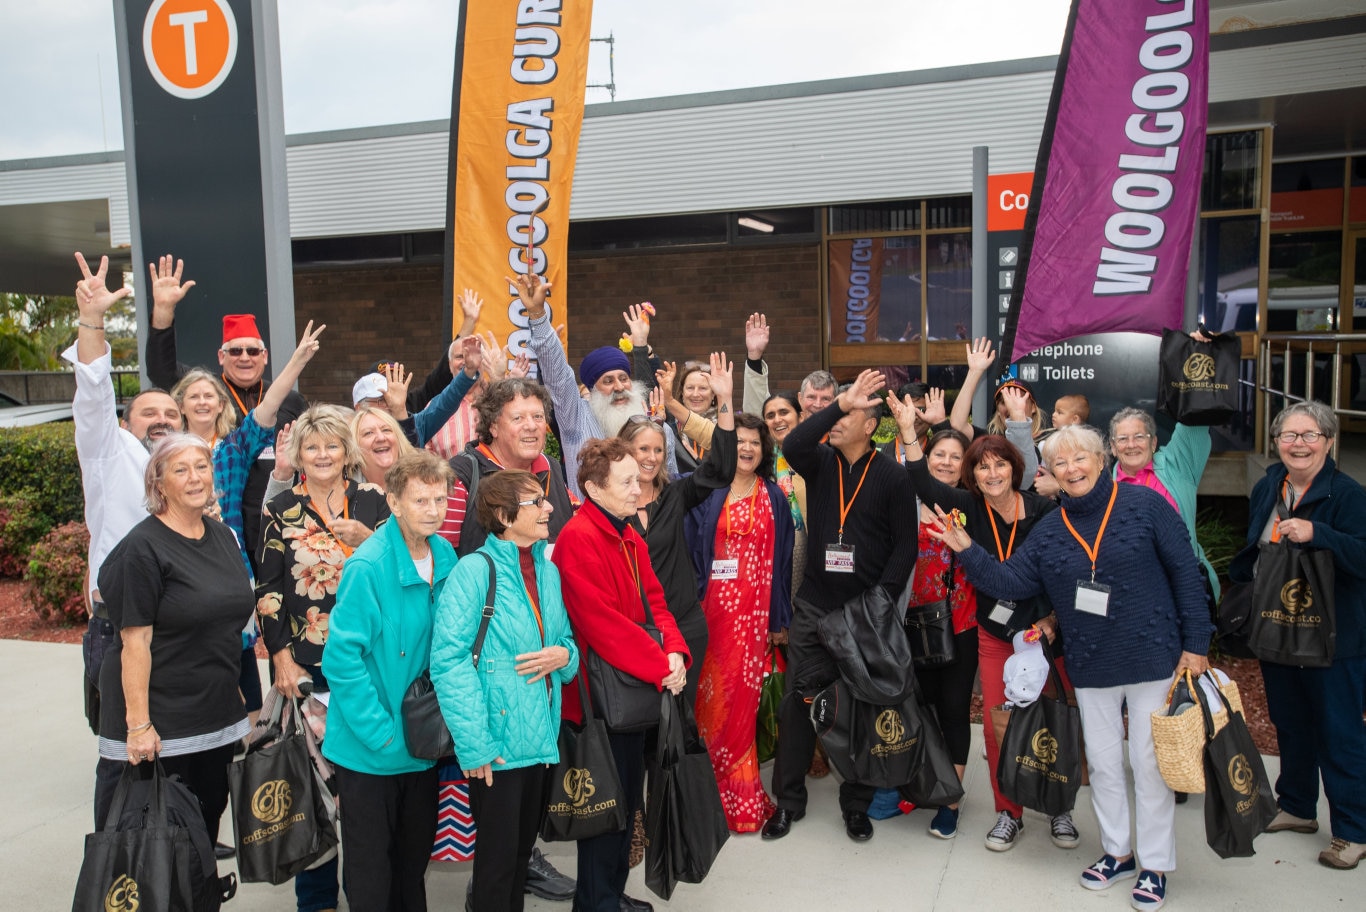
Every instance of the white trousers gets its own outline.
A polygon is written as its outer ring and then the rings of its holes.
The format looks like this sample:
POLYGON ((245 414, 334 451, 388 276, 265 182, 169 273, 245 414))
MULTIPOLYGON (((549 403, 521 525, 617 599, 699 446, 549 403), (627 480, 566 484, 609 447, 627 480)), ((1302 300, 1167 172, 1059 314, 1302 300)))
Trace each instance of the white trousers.
POLYGON ((1076 688, 1076 695, 1082 721, 1094 811, 1098 819, 1104 852, 1122 858, 1134 851, 1124 759, 1124 704, 1128 708, 1129 761, 1134 777, 1138 867, 1166 873, 1176 868, 1174 817, 1175 809, 1174 794, 1162 778, 1155 759, 1150 713, 1164 707, 1171 679, 1105 688, 1076 688))

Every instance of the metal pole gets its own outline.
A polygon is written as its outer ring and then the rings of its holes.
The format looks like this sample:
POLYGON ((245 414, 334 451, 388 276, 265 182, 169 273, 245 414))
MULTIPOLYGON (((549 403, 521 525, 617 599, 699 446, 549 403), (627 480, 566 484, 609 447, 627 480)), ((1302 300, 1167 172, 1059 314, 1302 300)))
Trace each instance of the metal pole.
MULTIPOLYGON (((971 337, 976 338, 989 335, 988 290, 990 272, 988 268, 988 234, 987 230, 988 202, 987 180, 989 171, 989 151, 987 146, 974 146, 972 150, 972 256, 971 337)), ((994 377, 988 377, 987 382, 979 383, 974 395, 972 414, 985 417, 988 413, 988 390, 994 377)), ((1003 365, 1008 359, 1008 353, 1002 352, 998 356, 1003 365)))

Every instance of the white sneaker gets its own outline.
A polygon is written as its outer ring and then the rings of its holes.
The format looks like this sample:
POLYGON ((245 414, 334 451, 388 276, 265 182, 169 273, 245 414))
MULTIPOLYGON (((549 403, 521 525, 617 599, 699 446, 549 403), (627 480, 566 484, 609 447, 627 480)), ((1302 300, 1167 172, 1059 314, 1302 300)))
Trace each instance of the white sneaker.
POLYGON ((998 820, 986 838, 985 843, 986 848, 992 851, 999 852, 1009 851, 1014 845, 1023 828, 1022 819, 1013 817, 1008 811, 1001 811, 998 816, 998 820))

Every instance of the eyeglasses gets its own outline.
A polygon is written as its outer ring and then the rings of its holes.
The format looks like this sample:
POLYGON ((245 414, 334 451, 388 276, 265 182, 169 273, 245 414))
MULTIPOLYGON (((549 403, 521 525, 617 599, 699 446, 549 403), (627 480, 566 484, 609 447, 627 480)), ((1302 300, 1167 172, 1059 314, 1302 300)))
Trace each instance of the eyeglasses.
POLYGON ((1284 445, 1293 445, 1297 440, 1301 440, 1307 444, 1313 444, 1328 435, 1315 431, 1309 431, 1300 433, 1294 432, 1283 432, 1274 437, 1278 442, 1284 445))
POLYGON ((532 499, 517 502, 518 507, 533 506, 540 507, 546 499, 545 495, 537 495, 532 499))
POLYGON ((233 357, 240 357, 244 354, 253 358, 257 357, 264 353, 266 349, 261 347, 247 346, 249 347, 237 346, 232 347, 223 347, 221 351, 233 357))
POLYGON ((626 425, 645 424, 654 424, 659 422, 649 415, 643 414, 637 414, 629 417, 626 422, 626 425))
POLYGON ((1142 444, 1151 439, 1152 435, 1145 433, 1118 436, 1112 439, 1116 445, 1123 446, 1132 442, 1142 444))

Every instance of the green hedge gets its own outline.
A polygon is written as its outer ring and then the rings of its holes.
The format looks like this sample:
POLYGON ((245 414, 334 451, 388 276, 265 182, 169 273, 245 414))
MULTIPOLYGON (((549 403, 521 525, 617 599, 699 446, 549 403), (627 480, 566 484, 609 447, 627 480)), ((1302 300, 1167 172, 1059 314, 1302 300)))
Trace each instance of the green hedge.
POLYGON ((80 471, 73 438, 74 425, 70 423, 55 423, 26 428, 0 429, 0 495, 19 495, 29 501, 35 510, 47 520, 46 528, 83 519, 84 507, 80 471))

